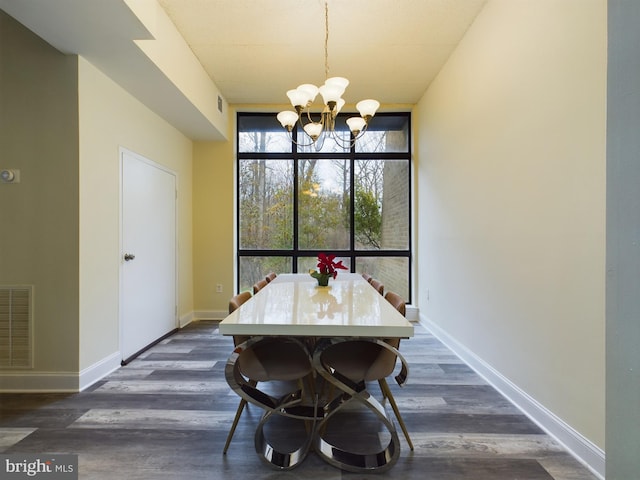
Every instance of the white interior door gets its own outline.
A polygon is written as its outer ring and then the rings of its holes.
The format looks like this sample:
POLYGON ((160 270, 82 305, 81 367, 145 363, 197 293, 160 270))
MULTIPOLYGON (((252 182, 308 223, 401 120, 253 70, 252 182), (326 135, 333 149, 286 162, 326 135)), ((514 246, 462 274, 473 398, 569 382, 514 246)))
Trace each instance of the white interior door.
POLYGON ((121 149, 122 191, 122 222, 120 338, 122 357, 124 361, 177 327, 176 276, 176 179, 175 174, 150 161, 131 152, 121 149))

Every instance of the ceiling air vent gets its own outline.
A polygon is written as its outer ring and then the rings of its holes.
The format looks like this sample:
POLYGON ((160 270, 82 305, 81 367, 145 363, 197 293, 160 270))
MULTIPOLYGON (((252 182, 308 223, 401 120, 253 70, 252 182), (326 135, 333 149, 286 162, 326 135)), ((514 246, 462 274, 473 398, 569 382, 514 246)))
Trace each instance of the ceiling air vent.
POLYGON ((0 367, 31 367, 32 325, 32 286, 0 286, 0 367))

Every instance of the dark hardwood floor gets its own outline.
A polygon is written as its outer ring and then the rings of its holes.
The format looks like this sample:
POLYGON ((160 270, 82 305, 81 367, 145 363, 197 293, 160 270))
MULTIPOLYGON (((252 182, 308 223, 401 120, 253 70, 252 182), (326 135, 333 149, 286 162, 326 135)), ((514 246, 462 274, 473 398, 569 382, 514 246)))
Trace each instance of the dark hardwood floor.
MULTIPOLYGON (((0 453, 73 454, 79 455, 79 479, 235 479, 305 479, 309 480, 381 478, 447 480, 592 480, 593 475, 424 329, 416 325, 416 337, 402 342, 401 349, 410 366, 409 382, 402 390, 389 380, 416 448, 411 453, 399 430, 402 446, 400 459, 390 471, 380 474, 359 474, 343 472, 329 465, 311 452, 302 465, 292 471, 278 472, 265 465, 258 459, 253 446, 253 432, 261 414, 257 407, 249 406, 242 418, 228 453, 223 456, 222 449, 239 400, 224 380, 224 365, 232 347, 231 339, 219 335, 216 322, 196 322, 160 343, 88 390, 77 394, 5 394, 0 396, 0 453)), ((349 421, 341 426, 349 434, 349 421)), ((371 391, 378 395, 377 385, 372 385, 371 391)))

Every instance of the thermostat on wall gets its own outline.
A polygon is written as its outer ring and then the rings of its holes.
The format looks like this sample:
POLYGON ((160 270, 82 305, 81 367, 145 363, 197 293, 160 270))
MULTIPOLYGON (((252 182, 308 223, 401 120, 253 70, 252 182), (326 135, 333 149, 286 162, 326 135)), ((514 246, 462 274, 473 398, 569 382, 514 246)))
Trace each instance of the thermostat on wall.
POLYGON ((2 169, 0 172, 0 181, 3 183, 20 183, 20 171, 15 169, 2 169))

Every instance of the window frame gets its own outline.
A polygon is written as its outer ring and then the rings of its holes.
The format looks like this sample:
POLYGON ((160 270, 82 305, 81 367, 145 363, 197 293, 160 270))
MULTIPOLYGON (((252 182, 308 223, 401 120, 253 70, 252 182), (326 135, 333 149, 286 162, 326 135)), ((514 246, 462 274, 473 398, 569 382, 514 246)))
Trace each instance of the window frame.
MULTIPOLYGON (((236 183, 235 187, 236 221, 235 249, 236 253, 236 291, 240 290, 240 265, 242 257, 286 257, 291 259, 291 272, 297 273, 298 261, 299 257, 316 257, 320 250, 341 257, 349 257, 351 273, 357 270, 356 257, 397 257, 406 258, 408 263, 408 296, 407 303, 411 303, 413 275, 412 270, 413 265, 412 226, 413 210, 412 183, 411 128, 411 112, 377 113, 373 120, 382 117, 405 117, 407 122, 407 152, 357 152, 354 143, 348 151, 327 153, 319 152, 298 152, 295 144, 291 141, 291 150, 287 152, 240 152, 240 125, 242 117, 275 117, 277 113, 251 112, 236 112, 236 183), (240 187, 241 179, 239 173, 241 160, 286 160, 293 160, 293 232, 293 244, 291 250, 275 249, 240 249, 240 187), (407 226, 408 244, 407 249, 355 249, 355 217, 354 213, 355 165, 358 160, 407 160, 407 183, 408 197, 407 226), (350 210, 349 237, 349 248, 324 250, 299 249, 298 229, 299 161, 309 159, 346 160, 349 165, 350 210)), ((341 113, 338 117, 339 122, 351 115, 341 113)), ((298 129, 294 129, 293 134, 295 140, 298 129)))

